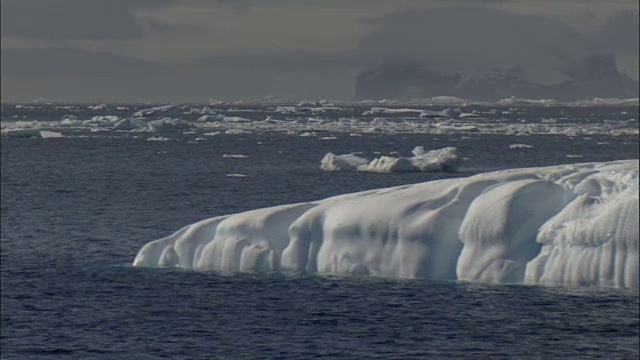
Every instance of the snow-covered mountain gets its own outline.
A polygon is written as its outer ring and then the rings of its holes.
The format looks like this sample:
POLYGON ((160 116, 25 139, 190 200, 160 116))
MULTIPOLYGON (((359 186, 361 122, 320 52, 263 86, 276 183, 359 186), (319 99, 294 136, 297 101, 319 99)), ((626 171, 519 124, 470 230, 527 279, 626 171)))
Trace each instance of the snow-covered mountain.
POLYGON ((535 78, 527 80, 526 70, 521 67, 516 67, 509 69, 481 69, 457 72, 445 71, 414 63, 404 63, 386 64, 370 69, 359 74, 356 81, 356 99, 393 99, 406 100, 439 96, 453 96, 468 99, 494 101, 513 96, 534 99, 545 99, 550 98, 562 101, 571 101, 599 97, 632 98, 639 96, 639 84, 617 71, 613 57, 595 54, 570 64, 557 74, 557 80, 551 83, 537 82, 535 78))
POLYGON ((360 99, 409 99, 431 97, 444 95, 472 99, 493 101, 512 96, 527 98, 552 98, 565 101, 598 97, 614 97, 625 98, 638 97, 638 84, 618 71, 614 50, 593 43, 593 34, 581 33, 569 25, 550 18, 520 15, 489 9, 466 7, 451 7, 391 15, 377 20, 378 29, 365 37, 357 48, 359 54, 375 61, 356 77, 356 97, 360 99))

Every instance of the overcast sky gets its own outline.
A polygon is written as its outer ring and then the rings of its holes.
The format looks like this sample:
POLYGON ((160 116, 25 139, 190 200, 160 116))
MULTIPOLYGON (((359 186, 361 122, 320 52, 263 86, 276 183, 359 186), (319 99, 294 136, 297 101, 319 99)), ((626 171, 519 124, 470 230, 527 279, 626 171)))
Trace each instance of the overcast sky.
POLYGON ((567 52, 583 51, 587 47, 614 54, 621 71, 638 79, 638 0, 546 1, 469 0, 457 1, 400 0, 189 0, 1 0, 2 102, 25 101, 40 97, 56 100, 92 102, 119 101, 203 101, 210 98, 251 100, 272 95, 284 99, 349 99, 353 97, 355 77, 358 73, 381 62, 407 58, 434 61, 433 50, 437 47, 441 62, 463 58, 490 62, 500 59, 523 62, 525 57, 538 67, 550 66, 549 60, 526 51, 511 55, 514 46, 522 46, 519 39, 547 47, 554 46, 567 52), (507 27, 482 23, 482 18, 506 19, 512 13, 515 24, 528 23, 522 37, 503 30, 507 27), (470 16, 469 7, 486 10, 477 22, 470 16), (478 34, 488 34, 493 40, 482 40, 478 34))

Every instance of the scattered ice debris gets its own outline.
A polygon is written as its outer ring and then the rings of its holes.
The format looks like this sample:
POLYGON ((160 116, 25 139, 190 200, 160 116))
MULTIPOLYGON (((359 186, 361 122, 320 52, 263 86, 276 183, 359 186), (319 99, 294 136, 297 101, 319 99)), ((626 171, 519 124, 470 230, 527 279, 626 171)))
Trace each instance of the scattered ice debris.
POLYGON ((503 102, 509 105, 492 108, 483 103, 462 100, 447 104, 448 108, 433 107, 433 98, 412 104, 389 101, 371 101, 349 102, 333 105, 314 103, 307 106, 279 105, 249 107, 245 105, 218 107, 211 106, 167 105, 140 109, 139 107, 110 107, 93 112, 86 118, 86 106, 56 106, 62 116, 61 120, 40 118, 41 110, 52 105, 14 105, 11 109, 16 114, 3 114, 2 129, 4 137, 20 135, 7 132, 33 129, 51 131, 61 131, 68 137, 70 132, 97 132, 110 131, 117 132, 117 136, 130 136, 124 133, 150 132, 183 134, 186 130, 196 137, 215 132, 234 134, 276 132, 304 137, 315 134, 329 140, 342 134, 350 136, 360 134, 446 134, 467 133, 513 135, 551 134, 586 137, 599 135, 614 136, 638 135, 640 128, 637 110, 626 108, 636 103, 638 99, 595 99, 578 103, 549 105, 550 101, 513 99, 503 102), (583 111, 570 109, 569 106, 619 106, 626 106, 622 111, 616 109, 585 121, 583 111), (559 116, 550 117, 548 112, 536 110, 542 107, 564 106, 558 110, 559 116), (482 107, 464 107, 481 103, 482 107))

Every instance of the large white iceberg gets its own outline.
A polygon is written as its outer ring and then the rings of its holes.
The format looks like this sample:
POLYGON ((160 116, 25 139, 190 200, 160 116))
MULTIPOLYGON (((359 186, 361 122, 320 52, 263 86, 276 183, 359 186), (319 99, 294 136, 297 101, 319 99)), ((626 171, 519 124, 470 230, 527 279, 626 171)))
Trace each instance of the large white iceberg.
POLYGON ((327 274, 353 274, 417 278, 473 280, 502 283, 550 284, 576 286, 602 286, 639 288, 638 160, 612 161, 499 171, 463 178, 449 179, 337 196, 314 202, 278 206, 207 219, 185 227, 168 237, 148 243, 137 254, 132 265, 144 267, 178 267, 197 270, 239 271, 265 271, 286 270, 327 274))

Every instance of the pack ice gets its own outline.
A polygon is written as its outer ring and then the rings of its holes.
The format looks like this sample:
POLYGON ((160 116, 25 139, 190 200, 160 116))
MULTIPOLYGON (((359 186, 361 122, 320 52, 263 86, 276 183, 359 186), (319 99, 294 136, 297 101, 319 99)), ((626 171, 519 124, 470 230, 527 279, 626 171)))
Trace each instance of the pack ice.
POLYGON ((318 201, 278 206, 207 219, 185 227, 168 237, 147 243, 138 253, 132 265, 142 267, 180 267, 185 269, 252 272, 285 270, 326 274, 356 274, 407 278, 452 279, 501 283, 545 284, 576 286, 639 287, 638 159, 608 162, 573 164, 557 166, 497 171, 464 178, 442 180, 342 195, 318 201))

